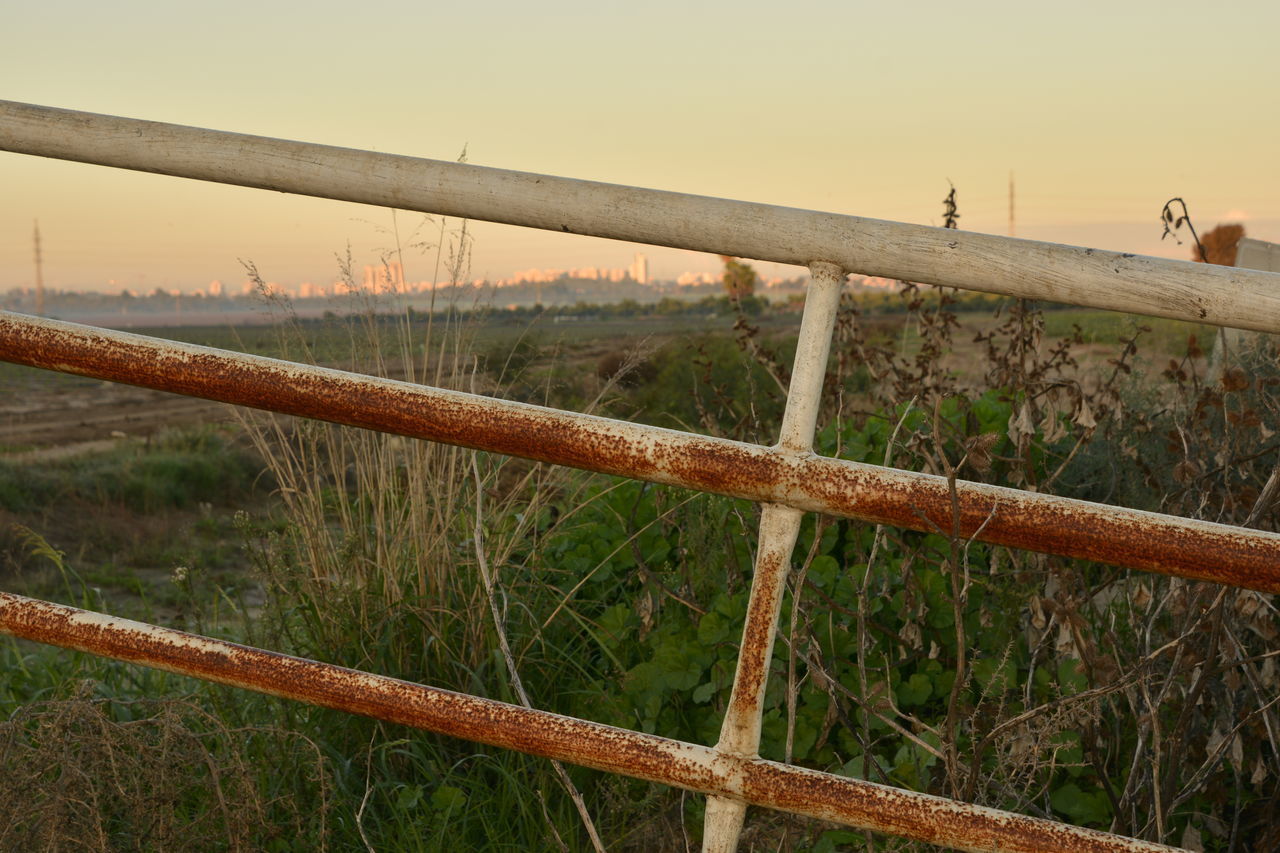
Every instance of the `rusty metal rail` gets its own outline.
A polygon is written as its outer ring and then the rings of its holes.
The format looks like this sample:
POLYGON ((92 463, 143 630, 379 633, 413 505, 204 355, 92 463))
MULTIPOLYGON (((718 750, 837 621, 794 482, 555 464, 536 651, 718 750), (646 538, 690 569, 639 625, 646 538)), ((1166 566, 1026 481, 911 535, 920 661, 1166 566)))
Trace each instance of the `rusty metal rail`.
POLYGON ((435 732, 730 799, 965 850, 1022 853, 1071 850, 1083 853, 1169 851, 1168 847, 796 767, 458 693, 0 592, 0 630, 15 636, 435 732))
MULTIPOLYGON (((946 478, 676 431, 381 378, 0 311, 0 360, 537 460, 587 470, 929 532, 951 531, 951 497, 946 478)), ((1280 593, 1280 534, 1259 531, 976 483, 958 482, 961 535, 991 543, 1280 593)))
POLYGON ((756 501, 763 504, 757 561, 732 694, 717 746, 697 746, 1 593, 0 632, 706 793, 709 797, 704 851, 734 850, 748 803, 967 850, 996 851, 1152 851, 1172 848, 761 760, 758 755, 761 705, 784 586, 802 513, 812 511, 924 531, 947 531, 980 541, 1280 593, 1280 535, 967 482, 949 483, 944 478, 816 456, 811 447, 834 314, 845 273, 857 272, 1274 332, 1280 330, 1280 275, 1172 261, 814 212, 276 140, 0 101, 0 150, 499 222, 808 265, 812 278, 781 435, 776 447, 753 445, 0 311, 0 359, 40 367, 756 501))

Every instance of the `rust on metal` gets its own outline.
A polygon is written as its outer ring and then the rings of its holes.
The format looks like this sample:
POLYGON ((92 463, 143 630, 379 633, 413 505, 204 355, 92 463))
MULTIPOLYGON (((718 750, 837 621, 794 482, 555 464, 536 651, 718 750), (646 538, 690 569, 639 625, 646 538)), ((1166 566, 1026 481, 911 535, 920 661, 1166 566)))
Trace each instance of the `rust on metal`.
POLYGON ((709 748, 417 684, 0 592, 0 632, 39 642, 55 645, 531 754, 858 827, 971 851, 1026 851, 1071 850, 1080 853, 1170 851, 1168 847, 753 758, 728 755, 709 748))
MULTIPOLYGON (((952 503, 946 478, 806 454, 790 454, 754 445, 345 372, 0 311, 0 360, 55 370, 606 473, 923 531, 951 531, 952 503)), ((957 484, 960 535, 996 544, 1280 593, 1280 535, 1265 532, 962 481, 957 484)))
MULTIPOLYGON (((769 503, 763 506, 759 526, 758 549, 733 687, 717 748, 738 755, 757 755, 764 696, 780 609, 793 550, 804 513, 791 507, 769 503)), ((846 273, 837 266, 823 261, 810 264, 811 282, 806 300, 776 454, 800 458, 811 454, 833 331, 846 273)))
MULTIPOLYGON (((804 513, 791 507, 766 502, 762 508, 755 565, 733 684, 716 748, 720 752, 745 757, 758 756, 765 697, 778 621, 793 551, 804 513)), ((811 454, 835 322, 846 274, 838 265, 820 261, 810 264, 811 280, 804 307, 788 394, 775 452, 793 457, 811 454)), ((708 801, 704 821, 703 853, 728 853, 736 849, 747 809, 742 802, 713 796, 708 801)))
MULTIPOLYGON (((757 554, 732 688, 716 747, 721 754, 750 758, 758 757, 765 693, 770 672, 775 635, 792 554, 804 512, 775 504, 763 504, 760 522, 757 554)), ((739 800, 713 796, 708 799, 704 819, 703 853, 729 853, 736 850, 746 813, 746 805, 739 800)))
MULTIPOLYGON (((804 512, 766 502, 760 513, 760 530, 750 594, 742 627, 742 643, 737 652, 737 664, 733 673, 733 685, 716 746, 718 753, 745 758, 758 757, 764 709, 764 695, 773 661, 773 639, 778 627, 778 617, 791 568, 791 556, 804 512)), ((703 822, 703 853, 730 853, 736 849, 746 816, 746 804, 737 799, 709 796, 703 822)))
POLYGON ((802 513, 788 507, 765 504, 760 525, 760 540, 733 688, 718 748, 732 754, 755 755, 758 748, 760 732, 760 714, 772 657, 774 639, 792 553, 802 513))

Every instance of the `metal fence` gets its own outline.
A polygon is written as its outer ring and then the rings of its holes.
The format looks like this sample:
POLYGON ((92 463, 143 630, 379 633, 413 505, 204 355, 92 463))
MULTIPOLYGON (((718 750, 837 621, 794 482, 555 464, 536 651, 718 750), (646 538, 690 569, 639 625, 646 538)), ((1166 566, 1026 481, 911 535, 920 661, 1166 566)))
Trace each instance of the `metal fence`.
POLYGON ((917 530, 951 529, 964 538, 1271 592, 1280 592, 1280 535, 975 483, 949 484, 945 478, 817 456, 811 448, 838 303, 846 274, 860 273, 1270 332, 1280 331, 1280 275, 784 208, 271 139, 0 101, 0 150, 344 200, 808 266, 812 274, 779 442, 766 447, 0 311, 0 358, 7 361, 761 502, 762 510, 756 565, 735 678, 719 742, 713 747, 684 743, 0 592, 0 632, 708 794, 704 851, 734 850, 749 803, 967 851, 1155 851, 1169 847, 763 760, 758 755, 763 697, 791 553, 804 513, 817 512, 917 530))

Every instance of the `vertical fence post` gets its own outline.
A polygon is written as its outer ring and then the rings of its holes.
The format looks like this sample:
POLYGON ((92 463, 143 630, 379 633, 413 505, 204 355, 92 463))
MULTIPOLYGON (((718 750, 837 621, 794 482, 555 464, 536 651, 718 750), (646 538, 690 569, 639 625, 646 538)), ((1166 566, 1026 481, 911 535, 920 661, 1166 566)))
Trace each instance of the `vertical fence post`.
MULTIPOLYGON (((716 750, 737 756, 754 758, 758 753, 764 696, 783 594, 790 567, 790 559, 804 512, 776 504, 763 504, 754 574, 732 692, 716 750)), ((811 275, 778 446, 780 452, 801 455, 811 453, 835 319, 846 273, 839 267, 826 262, 813 262, 809 267, 811 275)), ((729 798, 708 797, 704 828, 703 853, 728 853, 735 850, 745 816, 746 804, 729 798)))

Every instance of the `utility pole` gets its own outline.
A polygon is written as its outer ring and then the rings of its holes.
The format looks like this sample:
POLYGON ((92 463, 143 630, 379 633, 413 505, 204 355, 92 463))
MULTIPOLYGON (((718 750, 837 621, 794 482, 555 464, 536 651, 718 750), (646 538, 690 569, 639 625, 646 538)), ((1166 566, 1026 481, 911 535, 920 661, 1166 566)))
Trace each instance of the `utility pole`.
POLYGON ((35 220, 34 233, 34 256, 36 275, 36 302, 35 313, 39 316, 44 316, 44 288, 42 270, 42 264, 41 241, 38 220, 35 220))
POLYGON ((1008 207, 1008 236, 1012 237, 1015 236, 1015 191, 1014 174, 1012 169, 1009 174, 1008 207))

